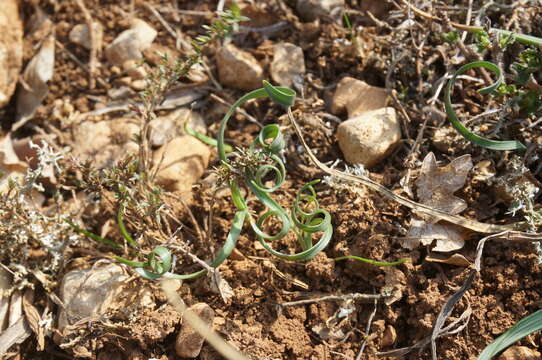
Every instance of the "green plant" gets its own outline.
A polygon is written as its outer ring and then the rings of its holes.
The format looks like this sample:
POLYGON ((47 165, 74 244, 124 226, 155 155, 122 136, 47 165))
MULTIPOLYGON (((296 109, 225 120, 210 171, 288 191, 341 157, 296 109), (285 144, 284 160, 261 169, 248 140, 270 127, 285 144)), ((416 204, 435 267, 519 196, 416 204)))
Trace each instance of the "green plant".
MULTIPOLYGON (((234 248, 245 222, 249 223, 257 235, 263 247, 274 256, 289 260, 309 260, 326 247, 330 240, 333 232, 330 213, 320 208, 313 185, 319 181, 309 182, 299 190, 289 215, 270 195, 282 185, 286 177, 285 167, 279 155, 286 145, 279 127, 275 124, 265 126, 247 150, 239 149, 233 153, 233 160, 226 156, 227 150, 233 150, 224 142, 224 134, 228 121, 238 107, 249 100, 264 97, 269 97, 285 107, 291 107, 295 98, 295 93, 292 89, 275 87, 264 81, 264 87, 249 93, 239 99, 229 110, 222 121, 217 141, 208 137, 202 137, 192 130, 189 132, 211 145, 216 145, 221 164, 218 171, 223 182, 228 184, 231 190, 233 203, 237 209, 230 231, 223 246, 210 264, 213 269, 222 264, 234 248), (298 254, 286 254, 272 248, 267 242, 281 239, 288 235, 292 228, 302 249, 298 254), (268 210, 257 218, 251 214, 246 197, 241 194, 241 185, 245 185, 268 210), (263 226, 272 218, 278 219, 280 230, 274 234, 267 233, 263 226), (313 234, 322 233, 318 241, 313 243, 313 234), (274 182, 272 186, 265 186, 268 181, 274 182)), ((124 208, 122 201, 117 214, 117 224, 121 235, 135 252, 135 256, 146 256, 146 261, 135 261, 116 256, 114 259, 132 267, 142 276, 148 279, 156 279, 160 277, 179 279, 190 279, 198 277, 206 273, 206 269, 183 275, 173 273, 174 257, 165 246, 158 246, 147 255, 140 252, 138 244, 127 231, 124 225, 124 208)), ((119 244, 87 231, 66 220, 75 230, 101 243, 119 248, 119 244)))
MULTIPOLYGON (((458 119, 452 105, 451 94, 454 84, 458 76, 469 70, 477 68, 484 68, 494 73, 497 79, 494 83, 479 90, 480 94, 513 95, 510 103, 523 117, 534 113, 542 108, 542 86, 538 85, 540 78, 540 71, 542 67, 542 55, 540 50, 529 48, 521 53, 513 67, 516 74, 515 79, 516 85, 505 84, 502 72, 498 65, 487 61, 478 61, 469 63, 462 66, 455 72, 449 81, 445 91, 445 107, 446 113, 453 126, 464 138, 477 145, 494 150, 526 150, 525 146, 520 141, 497 141, 488 139, 475 134, 466 128, 458 119)), ((537 37, 514 33, 504 30, 492 29, 489 33, 479 28, 472 27, 463 29, 474 32, 479 52, 491 46, 490 34, 495 34, 498 38, 500 47, 504 48, 515 41, 528 45, 542 46, 542 39, 537 37)))
POLYGON ((489 360, 515 342, 532 333, 542 329, 542 310, 539 310, 534 313, 518 321, 515 325, 500 336, 484 349, 482 353, 478 356, 477 360, 489 360))

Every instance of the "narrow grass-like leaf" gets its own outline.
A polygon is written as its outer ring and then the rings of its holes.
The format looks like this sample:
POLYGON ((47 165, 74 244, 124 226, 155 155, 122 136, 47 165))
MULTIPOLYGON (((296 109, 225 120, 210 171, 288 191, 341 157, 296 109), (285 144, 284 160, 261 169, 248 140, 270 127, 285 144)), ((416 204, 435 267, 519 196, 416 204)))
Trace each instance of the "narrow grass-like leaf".
POLYGON ((458 76, 471 69, 482 67, 494 72, 497 77, 496 82, 489 86, 479 90, 480 93, 485 94, 493 92, 503 81, 503 77, 500 68, 496 65, 490 62, 484 61, 479 61, 466 64, 459 68, 448 82, 445 92, 445 107, 446 113, 451 122, 453 127, 465 138, 469 141, 477 145, 494 150, 525 150, 526 148, 520 141, 497 141, 488 139, 475 134, 466 128, 458 119, 451 102, 451 93, 455 82, 458 76))
POLYGON ((500 336, 493 342, 484 349, 477 359, 478 360, 489 360, 512 344, 534 332, 542 330, 542 310, 539 310, 534 313, 518 321, 515 325, 500 336))
POLYGON ((66 218, 63 220, 66 221, 70 227, 71 227, 76 231, 80 233, 97 242, 110 246, 117 248, 121 248, 123 247, 119 244, 111 240, 104 238, 86 230, 78 226, 68 219, 66 218))
MULTIPOLYGON (((210 146, 217 147, 218 145, 217 140, 191 128, 188 124, 188 122, 186 122, 184 128, 186 134, 190 135, 196 138, 206 144, 210 146)), ((227 153, 232 152, 234 151, 233 147, 227 144, 225 144, 224 148, 227 153)))
POLYGON ((365 258, 357 256, 349 255, 350 256, 345 256, 334 258, 335 262, 336 261, 351 259, 356 260, 370 264, 376 266, 385 267, 396 266, 404 263, 409 260, 407 259, 409 258, 403 258, 394 262, 383 262, 365 258))
POLYGON ((127 230, 124 224, 124 206, 120 204, 117 214, 117 222, 120 232, 122 236, 130 245, 131 246, 135 248, 139 248, 137 243, 132 237, 127 230))

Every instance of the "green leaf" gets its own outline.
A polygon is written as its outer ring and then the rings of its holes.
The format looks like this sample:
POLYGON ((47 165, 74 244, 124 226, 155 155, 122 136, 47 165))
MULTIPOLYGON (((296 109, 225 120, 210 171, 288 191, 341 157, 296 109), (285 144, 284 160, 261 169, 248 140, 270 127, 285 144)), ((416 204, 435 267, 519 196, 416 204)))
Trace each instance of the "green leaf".
POLYGON ((515 325, 500 336, 484 349, 477 360, 489 360, 512 344, 532 333, 542 329, 542 310, 539 310, 534 313, 518 321, 515 325))
POLYGON ((93 240, 101 243, 107 245, 117 248, 121 248, 123 247, 119 244, 111 240, 107 239, 81 228, 75 224, 70 220, 66 218, 63 220, 66 221, 70 227, 71 227, 76 231, 84 235, 93 240))
POLYGON ((397 261, 393 262, 383 262, 365 258, 357 256, 349 255, 351 256, 344 256, 335 258, 334 260, 337 261, 349 259, 357 260, 363 262, 376 266, 387 267, 396 266, 404 263, 409 260, 407 259, 409 258, 403 258, 397 261))
POLYGON ((294 102, 295 102, 296 92, 292 89, 284 87, 278 87, 274 86, 270 83, 264 79, 263 86, 268 95, 272 100, 281 105, 285 107, 289 107, 293 106, 294 102))
POLYGON ((503 77, 500 68, 496 65, 490 62, 484 61, 479 61, 470 63, 464 65, 457 70, 449 81, 446 88, 445 95, 445 107, 446 113, 451 122, 453 127, 465 138, 469 141, 477 145, 494 150, 525 150, 526 148, 520 141, 497 141, 488 139, 475 134, 466 128, 458 119, 451 102, 451 93, 455 82, 458 76, 471 69, 480 67, 485 68, 495 73, 498 78, 496 82, 489 86, 479 90, 480 93, 487 94, 496 90, 503 83, 503 77))

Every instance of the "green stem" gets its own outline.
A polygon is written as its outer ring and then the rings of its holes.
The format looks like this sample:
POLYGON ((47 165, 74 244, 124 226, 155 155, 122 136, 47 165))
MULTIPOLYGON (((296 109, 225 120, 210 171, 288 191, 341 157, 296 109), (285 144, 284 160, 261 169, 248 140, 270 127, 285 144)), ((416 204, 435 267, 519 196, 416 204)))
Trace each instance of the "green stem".
POLYGON ((402 264, 409 260, 408 258, 403 258, 397 261, 393 262, 383 262, 365 258, 357 256, 353 256, 351 255, 349 256, 345 256, 334 258, 335 261, 338 261, 350 259, 356 260, 370 264, 376 266, 386 267, 395 266, 402 264))

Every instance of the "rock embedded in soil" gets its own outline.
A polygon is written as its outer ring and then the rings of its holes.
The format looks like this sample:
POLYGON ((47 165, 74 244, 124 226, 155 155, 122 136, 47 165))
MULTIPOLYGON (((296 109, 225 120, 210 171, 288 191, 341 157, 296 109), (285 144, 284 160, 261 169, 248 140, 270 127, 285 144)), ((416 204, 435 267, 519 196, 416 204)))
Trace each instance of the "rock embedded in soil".
POLYGON ((274 46, 274 57, 270 67, 270 73, 273 80, 280 85, 291 88, 294 83, 301 83, 305 70, 305 65, 303 51, 300 47, 290 43, 279 43, 274 46))
MULTIPOLYGON (((182 358, 195 358, 200 354, 204 339, 183 317, 182 327, 176 339, 175 346, 176 354, 182 358)), ((188 311, 191 311, 195 314, 211 329, 215 315, 212 308, 205 303, 198 303, 189 307, 188 311)))
POLYGON ((255 58, 249 53, 238 48, 231 44, 227 44, 217 51, 216 58, 218 68, 219 80, 223 85, 242 90, 253 90, 262 86, 263 76, 263 69, 255 58))
POLYGON ((23 53, 23 24, 19 16, 18 0, 4 0, 2 3, 2 10, 0 13, 0 69, 3 71, 0 71, 0 108, 6 105, 9 101, 15 90, 19 75, 22 67, 23 53))
POLYGON ((136 122, 131 119, 124 118, 120 118, 109 121, 94 122, 86 121, 79 124, 73 129, 73 156, 83 161, 89 160, 93 160, 93 166, 100 169, 112 166, 118 160, 128 153, 137 153, 138 149, 138 145, 132 140, 134 135, 139 133, 139 127, 136 122))
POLYGON ((386 102, 387 96, 386 89, 369 85, 363 81, 350 77, 344 77, 337 85, 336 90, 331 100, 330 110, 333 114, 340 115, 346 110, 349 119, 360 115, 365 112, 382 108, 386 106, 386 102))
POLYGON ((154 153, 154 163, 160 166, 155 179, 156 183, 162 186, 169 191, 181 192, 183 196, 189 196, 192 186, 202 175, 208 164, 210 156, 210 151, 207 146, 197 139, 189 135, 183 135, 173 139, 154 153))
POLYGON ((151 46, 158 32, 151 26, 139 18, 132 20, 131 28, 122 32, 114 40, 104 51, 109 63, 113 65, 122 66, 126 61, 133 60, 139 60, 143 58, 142 52, 151 46))
POLYGON ((298 0, 296 5, 296 9, 299 16, 305 21, 313 21, 320 17, 328 15, 335 9, 344 7, 345 3, 344 0, 298 0))
POLYGON ((542 360, 542 356, 541 356, 540 352, 536 351, 524 346, 514 346, 507 349, 497 360, 542 360))
POLYGON ((362 115, 348 120, 340 124, 337 131, 337 137, 339 145, 346 161, 350 164, 361 164, 368 168, 377 164, 387 156, 399 142, 401 138, 401 131, 394 107, 386 107, 374 111, 366 112, 362 115))
POLYGON ((157 147, 165 145, 168 141, 181 134, 184 133, 184 122, 188 121, 190 127, 193 129, 205 134, 207 130, 205 122, 200 114, 187 108, 180 108, 167 115, 156 118, 149 123, 149 139, 151 146, 157 147))
POLYGON ((70 271, 64 275, 60 288, 60 296, 65 307, 59 314, 58 327, 61 332, 68 325, 89 317, 95 317, 103 314, 114 305, 115 299, 122 293, 122 285, 129 277, 121 266, 113 263, 94 265, 91 269, 70 271))
POLYGON ((395 329, 392 325, 387 325, 382 337, 381 345, 384 347, 389 347, 395 344, 397 338, 397 334, 395 329))
MULTIPOLYGON (((69 34, 70 41, 85 48, 89 50, 91 49, 91 39, 88 24, 76 24, 72 29, 69 34)), ((98 22, 92 22, 92 29, 94 34, 94 38, 97 50, 101 49, 102 44, 103 40, 103 26, 98 22)))

